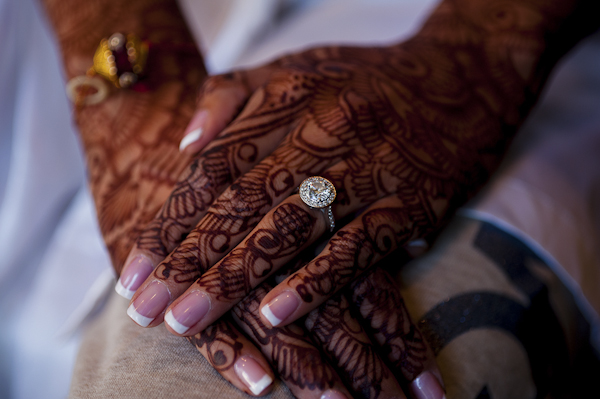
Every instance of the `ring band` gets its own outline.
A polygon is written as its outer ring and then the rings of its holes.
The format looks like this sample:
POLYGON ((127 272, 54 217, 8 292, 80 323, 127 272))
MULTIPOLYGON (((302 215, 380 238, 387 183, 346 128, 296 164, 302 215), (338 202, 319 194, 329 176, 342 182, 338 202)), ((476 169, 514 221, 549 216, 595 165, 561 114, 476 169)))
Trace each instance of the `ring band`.
POLYGON ((331 205, 336 197, 336 191, 334 185, 328 180, 319 176, 314 176, 306 179, 302 182, 299 188, 300 197, 304 203, 313 209, 319 209, 327 216, 329 231, 332 232, 335 227, 335 220, 333 214, 331 205))

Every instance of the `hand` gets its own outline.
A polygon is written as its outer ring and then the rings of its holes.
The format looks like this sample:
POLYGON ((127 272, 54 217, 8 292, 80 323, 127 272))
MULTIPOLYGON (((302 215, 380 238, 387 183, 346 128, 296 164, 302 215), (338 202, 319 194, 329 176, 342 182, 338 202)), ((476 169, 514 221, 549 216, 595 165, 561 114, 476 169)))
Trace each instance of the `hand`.
MULTIPOLYGON (((353 284, 352 291, 347 290, 331 299, 310 314, 303 325, 294 323, 282 328, 267 326, 261 319, 257 308, 263 296, 272 288, 271 281, 263 284, 235 306, 233 312, 235 321, 257 345, 295 396, 299 398, 320 397, 332 389, 349 397, 373 398, 404 397, 410 392, 412 397, 421 397, 419 391, 434 392, 440 399, 444 392, 439 382, 441 378, 431 350, 424 340, 422 334, 410 320, 405 305, 390 278, 383 270, 377 269, 353 284)), ((214 359, 236 359, 231 342, 219 342, 206 345, 206 340, 198 338, 208 336, 215 326, 211 326, 191 339, 202 353, 211 352, 204 356, 214 365, 214 359)), ((215 365, 218 371, 234 368, 232 361, 215 365)))
POLYGON ((144 317, 145 326, 159 325, 165 315, 180 324, 171 332, 191 336, 211 324, 268 277, 324 233, 328 223, 319 211, 309 209, 292 191, 310 175, 323 175, 333 182, 339 193, 332 210, 338 220, 361 213, 338 231, 320 255, 265 296, 262 305, 265 325, 285 325, 310 311, 399 246, 435 231, 446 217, 482 185, 501 159, 507 144, 532 103, 554 61, 555 54, 543 59, 547 33, 555 34, 565 13, 557 4, 543 9, 533 4, 509 1, 490 10, 484 2, 443 2, 417 36, 401 45, 381 48, 321 48, 285 57, 263 68, 218 77, 208 81, 199 108, 206 113, 194 122, 204 126, 202 141, 217 133, 215 120, 225 120, 245 104, 241 113, 198 155, 150 226, 143 232, 129 258, 129 264, 146 263, 145 273, 135 267, 127 270, 143 279, 154 270, 143 284, 135 283, 131 314, 144 317), (183 320, 184 309, 194 309, 190 317, 183 320), (510 29, 503 27, 504 18, 509 18, 510 29))
MULTIPOLYGON (((298 398, 320 397, 324 393, 332 390, 351 397, 344 385, 349 386, 356 396, 369 389, 369 397, 384 397, 392 394, 400 396, 403 392, 398 381, 405 386, 417 376, 405 372, 407 365, 412 367, 408 370, 420 372, 425 366, 437 371, 431 352, 420 335, 402 332, 398 335, 386 334, 387 339, 393 338, 402 345, 402 356, 404 368, 390 370, 376 352, 369 338, 356 322, 350 321, 349 304, 345 302, 345 312, 328 316, 328 325, 320 326, 317 336, 333 335, 343 321, 348 329, 346 339, 362 348, 361 356, 355 359, 356 353, 349 350, 356 347, 345 342, 337 352, 330 354, 330 361, 321 358, 319 346, 325 344, 321 340, 316 348, 311 341, 307 332, 300 326, 294 326, 284 330, 269 328, 261 324, 248 327, 249 321, 259 319, 255 294, 235 308, 236 323, 227 318, 220 319, 203 332, 188 338, 207 359, 227 380, 240 389, 254 395, 267 393, 270 387, 261 388, 255 381, 244 380, 238 371, 242 363, 246 368, 259 366, 259 371, 273 380, 270 364, 298 398), (371 372, 356 378, 351 374, 357 367, 371 372), (238 324, 242 325, 254 340, 254 345, 238 329, 238 324), (339 363, 347 362, 342 368, 334 367, 339 363), (358 366, 361 362, 368 361, 370 365, 358 366), (344 316, 345 320, 336 320, 336 316, 344 316), (269 338, 260 340, 261 336, 269 338)), ((123 251, 118 250, 128 245, 124 238, 133 236, 152 214, 152 210, 130 214, 122 213, 124 200, 134 201, 148 207, 162 200, 169 184, 173 184, 173 180, 153 178, 151 173, 132 173, 127 175, 117 187, 130 187, 95 198, 101 211, 99 216, 113 259, 121 263, 123 251), (132 189, 131 187, 152 187, 143 198, 145 191, 132 189), (127 219, 117 219, 129 215, 127 219), (103 197, 111 200, 102 201, 103 197)), ((154 176, 160 176, 175 168, 169 163, 157 163, 165 167, 165 171, 156 166, 159 154, 169 154, 175 165, 188 161, 185 157, 176 156, 176 140, 165 135, 159 135, 164 138, 142 153, 140 157, 130 161, 134 170, 155 170, 154 176)), ((104 174, 93 168, 93 175, 97 174, 105 181, 119 178, 109 173, 115 168, 107 168, 105 163, 96 162, 94 166, 103 166, 104 174)), ((403 310, 400 320, 405 321, 407 316, 404 308, 380 309, 380 311, 403 310)), ((131 150, 131 146, 122 146, 122 157, 136 152, 131 150)), ((329 312, 336 309, 336 302, 332 300, 328 305, 329 312)), ((100 145, 90 153, 97 154, 106 148, 100 145)), ((330 346, 341 338, 326 340, 330 346)), ((142 137, 145 129, 134 130, 142 137)), ((110 187, 111 183, 98 186, 110 187)), ((263 287, 260 293, 264 296, 265 291, 263 287)), ((126 112, 128 107, 120 107, 126 112)))
MULTIPOLYGON (((76 108, 76 118, 87 155, 90 183, 98 213, 101 229, 115 268, 119 272, 133 239, 157 211, 172 189, 179 174, 189 164, 189 158, 178 153, 177 146, 183 129, 190 119, 195 101, 195 89, 205 74, 198 51, 176 51, 151 54, 149 69, 150 90, 142 93, 128 90, 114 91, 106 101, 98 105, 76 108), (181 67, 176 70, 166 67, 175 63, 181 67)), ((296 326, 285 331, 253 329, 255 333, 269 333, 270 359, 293 392, 300 398, 319 397, 325 392, 332 390, 350 396, 341 378, 349 370, 333 368, 320 354, 302 327, 296 326), (271 344, 277 340, 278 344, 275 349, 271 344)), ((272 382, 274 376, 267 361, 261 353, 238 329, 228 318, 223 318, 202 333, 189 338, 216 369, 236 387, 254 395, 268 392, 269 386, 253 384, 251 373, 249 381, 240 371, 252 367, 272 382)), ((388 370, 381 359, 374 353, 368 338, 353 331, 371 357, 355 359, 355 365, 367 360, 377 362, 376 373, 364 375, 360 381, 360 390, 370 389, 373 395, 402 394, 401 388, 388 370)), ((79 66, 78 59, 84 60, 86 51, 93 48, 98 43, 88 43, 80 48, 72 46, 74 31, 60 31, 63 50, 70 77, 81 72, 68 66, 79 66)), ((193 43, 183 28, 177 9, 166 1, 163 22, 168 31, 162 38, 172 35, 174 41, 190 44, 194 50, 193 43)), ((424 351, 426 347, 421 335, 412 335, 406 339, 412 346, 402 352, 415 361, 417 370, 434 367, 431 351, 424 351)), ((246 319, 259 318, 241 305, 236 308, 236 317, 246 319)), ((256 344, 265 351, 268 344, 257 339, 256 344)), ((64 4, 47 4, 52 12, 64 4)), ((337 355, 346 360, 352 355, 343 351, 337 355)), ((152 30, 152 34, 161 37, 161 31, 152 30)), ((72 24, 61 20, 61 28, 72 24)), ((321 334, 328 330, 324 327, 320 327, 321 334)), ((101 14, 97 9, 89 14, 101 14)), ((249 324, 239 321, 244 327, 249 324)), ((405 384, 410 380, 400 379, 405 384)))

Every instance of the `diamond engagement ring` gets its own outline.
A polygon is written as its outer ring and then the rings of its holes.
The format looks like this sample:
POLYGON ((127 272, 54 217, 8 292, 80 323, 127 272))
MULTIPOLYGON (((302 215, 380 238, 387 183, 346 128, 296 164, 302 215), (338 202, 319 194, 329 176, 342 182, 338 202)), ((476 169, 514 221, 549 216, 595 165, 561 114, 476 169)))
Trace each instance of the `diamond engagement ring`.
POLYGON ((302 182, 299 188, 299 195, 303 202, 311 208, 319 209, 327 216, 330 233, 335 229, 335 220, 332 211, 331 205, 336 197, 336 191, 334 185, 328 180, 319 176, 314 176, 306 179, 302 182))

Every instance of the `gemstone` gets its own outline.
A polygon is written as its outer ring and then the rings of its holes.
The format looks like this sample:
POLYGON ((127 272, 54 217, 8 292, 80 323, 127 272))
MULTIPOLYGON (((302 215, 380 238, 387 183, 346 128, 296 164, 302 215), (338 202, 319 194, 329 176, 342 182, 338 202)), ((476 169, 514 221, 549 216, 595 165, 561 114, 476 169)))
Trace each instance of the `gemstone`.
POLYGON ((331 182, 324 178, 316 176, 305 179, 302 183, 299 189, 301 198, 308 206, 315 208, 323 208, 330 205, 334 201, 336 194, 335 188, 331 182))

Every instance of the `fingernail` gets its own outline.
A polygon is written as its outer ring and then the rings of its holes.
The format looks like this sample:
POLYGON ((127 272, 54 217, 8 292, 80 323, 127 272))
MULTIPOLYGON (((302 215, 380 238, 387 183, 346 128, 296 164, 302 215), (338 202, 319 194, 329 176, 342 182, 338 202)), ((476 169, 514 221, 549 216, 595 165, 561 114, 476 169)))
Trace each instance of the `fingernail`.
POLYGON ((148 285, 128 308, 127 313, 136 323, 143 327, 147 327, 165 308, 169 302, 170 298, 170 294, 166 286, 162 283, 158 281, 154 281, 148 285))
POLYGON ((295 294, 289 291, 284 291, 266 305, 262 307, 261 312, 270 323, 272 326, 276 326, 289 317, 300 305, 300 300, 295 294))
POLYGON ((183 138, 180 143, 179 148, 180 152, 184 151, 189 145, 197 141, 201 137, 208 112, 205 109, 196 113, 191 120, 187 128, 183 138))
POLYGON ((408 242, 408 244, 407 245, 411 247, 428 249, 429 245, 428 245, 427 241, 421 238, 419 238, 408 242))
POLYGON ((195 291, 188 294, 169 311, 165 314, 165 322, 174 330, 179 334, 183 334, 202 319, 210 309, 210 298, 203 292, 199 291, 195 291))
POLYGON ((410 385, 410 389, 416 399, 445 399, 445 393, 441 385, 435 376, 429 371, 425 371, 418 376, 410 385))
POLYGON ((253 358, 247 356, 243 356, 238 359, 234 365, 234 370, 237 375, 248 387, 254 395, 258 395, 266 389, 272 383, 272 379, 253 358))
POLYGON ((421 256, 426 253, 429 248, 428 242, 423 239, 416 239, 407 243, 405 247, 406 250, 411 257, 416 258, 421 256))
POLYGON ((142 284, 152 272, 154 268, 149 259, 143 256, 136 256, 130 263, 125 266, 121 275, 115 287, 116 292, 120 295, 128 299, 132 298, 135 292, 142 284))
POLYGON ((325 391, 321 396, 320 399, 347 399, 345 395, 338 391, 334 390, 327 390, 329 391, 325 391))

